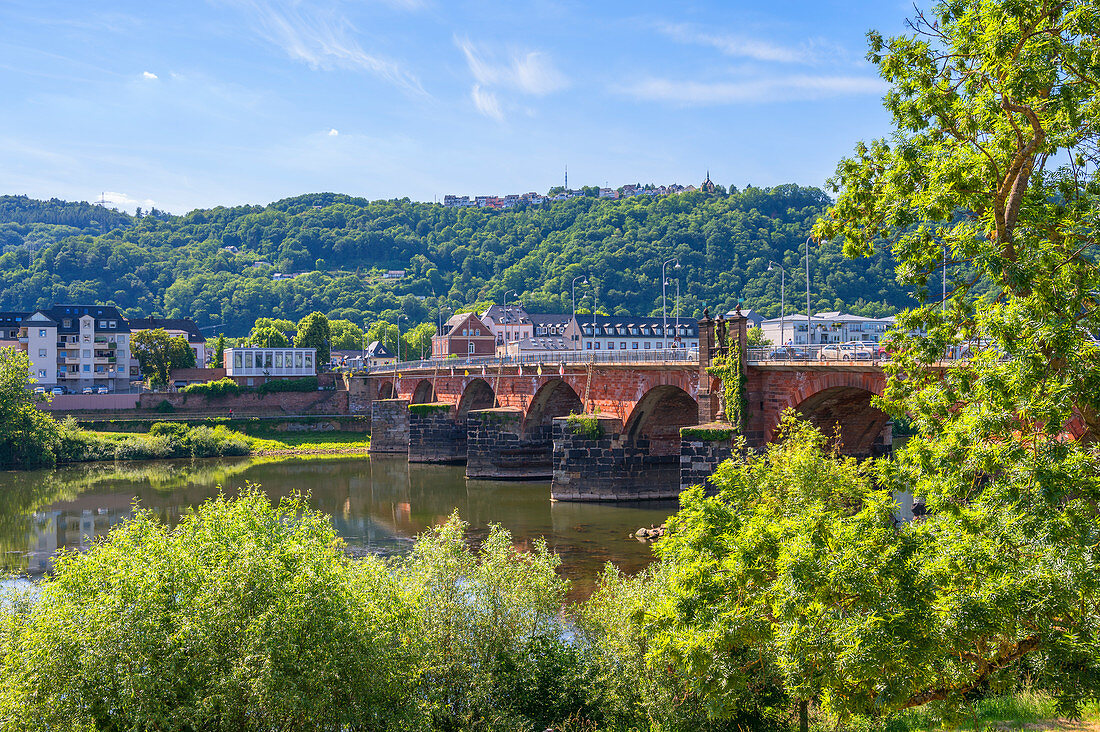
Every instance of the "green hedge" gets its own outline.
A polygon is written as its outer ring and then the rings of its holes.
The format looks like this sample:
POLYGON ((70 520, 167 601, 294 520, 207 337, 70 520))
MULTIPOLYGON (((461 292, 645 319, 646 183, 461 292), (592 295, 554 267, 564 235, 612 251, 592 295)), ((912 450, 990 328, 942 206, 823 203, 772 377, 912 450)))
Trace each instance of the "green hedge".
POLYGON ((587 437, 589 439, 596 440, 603 436, 603 430, 596 415, 584 415, 572 414, 567 417, 567 422, 571 431, 574 435, 587 437))
POLYGON ((729 440, 733 434, 732 428, 713 428, 685 427, 680 429, 680 433, 681 439, 707 441, 711 442, 729 440))
POLYGON ((455 405, 443 403, 419 403, 408 406, 411 414, 421 415, 421 416, 435 413, 448 412, 454 408, 455 405))
POLYGON ((180 389, 180 393, 189 396, 193 395, 200 396, 204 396, 208 398, 223 398, 229 396, 235 396, 240 394, 242 390, 240 386, 232 379, 226 377, 221 379, 200 384, 194 384, 186 386, 180 389))

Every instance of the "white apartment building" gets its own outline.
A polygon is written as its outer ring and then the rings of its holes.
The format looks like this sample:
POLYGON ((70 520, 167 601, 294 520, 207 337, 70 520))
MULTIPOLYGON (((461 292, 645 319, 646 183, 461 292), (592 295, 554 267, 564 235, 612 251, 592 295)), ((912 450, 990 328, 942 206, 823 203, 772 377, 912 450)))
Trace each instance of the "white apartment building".
POLYGON ((583 337, 585 351, 628 351, 632 352, 668 349, 699 349, 698 324, 692 318, 620 316, 577 316, 583 337))
POLYGON ((522 305, 510 305, 506 307, 494 304, 478 317, 486 325, 496 338, 497 352, 505 352, 508 344, 531 338, 534 334, 534 326, 529 314, 525 310, 522 305))
POLYGON ((811 315, 808 328, 806 316, 802 314, 788 314, 783 318, 775 318, 762 321, 760 325, 766 339, 777 345, 788 343, 795 345, 839 343, 854 341, 869 342, 877 342, 894 326, 896 319, 892 316, 884 318, 871 318, 834 311, 811 315))
POLYGON ((17 337, 21 348, 26 352, 31 363, 28 377, 44 387, 60 386, 68 391, 79 391, 86 387, 105 387, 111 391, 128 391, 130 379, 130 328, 118 309, 112 306, 56 305, 52 308, 26 313, 5 313, 0 320, 0 329, 10 333, 18 325, 17 337))

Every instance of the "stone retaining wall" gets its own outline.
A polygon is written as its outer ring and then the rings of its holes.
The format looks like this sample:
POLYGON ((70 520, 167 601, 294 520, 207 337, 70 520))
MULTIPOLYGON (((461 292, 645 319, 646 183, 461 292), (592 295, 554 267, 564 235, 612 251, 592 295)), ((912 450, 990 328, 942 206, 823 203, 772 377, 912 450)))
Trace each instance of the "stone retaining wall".
POLYGON ((597 416, 600 434, 594 437, 575 433, 566 417, 553 419, 553 470, 551 499, 563 501, 602 501, 664 499, 678 497, 680 489, 679 456, 655 456, 651 454, 648 440, 632 440, 621 433, 622 426, 618 419, 597 416))
POLYGON ((704 485, 709 493, 713 488, 709 481, 719 464, 733 456, 733 440, 731 436, 722 436, 729 428, 728 424, 717 426, 713 435, 708 436, 698 434, 708 426, 704 425, 696 428, 687 428, 681 431, 680 456, 680 489, 684 490, 695 485, 704 485), (693 435, 691 430, 697 431, 693 435), (683 435, 686 430, 689 434, 683 435))
POLYGON ((470 411, 467 417, 467 467, 466 474, 467 478, 529 480, 550 478, 553 472, 551 427, 539 427, 531 434, 525 435, 523 431, 523 411, 517 407, 470 411))
POLYGON ((370 453, 397 453, 407 455, 409 450, 410 426, 407 400, 399 399, 390 399, 386 400, 376 400, 372 403, 371 438, 370 453))

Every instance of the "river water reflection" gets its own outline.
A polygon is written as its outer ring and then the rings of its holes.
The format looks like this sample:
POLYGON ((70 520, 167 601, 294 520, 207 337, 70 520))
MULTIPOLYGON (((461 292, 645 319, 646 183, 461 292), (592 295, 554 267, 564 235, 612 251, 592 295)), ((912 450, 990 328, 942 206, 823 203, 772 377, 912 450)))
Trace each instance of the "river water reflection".
POLYGON ((308 491, 310 505, 330 515, 337 530, 352 548, 387 554, 407 552, 416 534, 447 519, 455 509, 471 526, 471 537, 475 542, 486 534, 490 524, 499 523, 510 531, 518 548, 529 548, 539 536, 562 558, 561 573, 573 581, 572 598, 583 598, 591 592, 594 579, 606 562, 613 562, 626 572, 637 572, 652 560, 650 548, 631 537, 636 528, 661 523, 677 508, 674 502, 623 504, 551 503, 549 484, 466 480, 461 466, 410 465, 402 458, 371 458, 273 460, 260 458, 96 464, 46 471, 0 472, 0 543, 4 568, 36 575, 48 571, 52 557, 59 548, 86 546, 128 516, 135 501, 173 525, 186 510, 218 494, 219 486, 230 495, 249 483, 258 483, 273 500, 292 493, 308 491))

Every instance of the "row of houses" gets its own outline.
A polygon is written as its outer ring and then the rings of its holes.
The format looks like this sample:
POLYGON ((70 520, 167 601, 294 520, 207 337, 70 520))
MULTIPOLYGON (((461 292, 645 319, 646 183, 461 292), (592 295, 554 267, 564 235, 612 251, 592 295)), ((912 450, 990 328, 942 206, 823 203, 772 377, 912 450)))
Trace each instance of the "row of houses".
MULTIPOLYGON (((548 201, 553 202, 568 200, 572 198, 582 197, 586 194, 582 190, 565 189, 551 196, 546 196, 533 192, 521 194, 510 194, 503 196, 485 195, 472 197, 468 196, 444 195, 443 206, 450 208, 474 208, 509 209, 521 204, 540 205, 548 201)), ((661 196, 698 190, 694 185, 685 186, 678 184, 655 186, 651 185, 645 186, 630 184, 617 189, 609 188, 599 188, 597 198, 613 200, 643 195, 652 196, 661 196)))
POLYGON ((481 313, 463 313, 452 316, 432 340, 432 358, 504 355, 511 357, 551 357, 557 354, 582 351, 604 351, 641 352, 668 349, 698 349, 698 325, 692 318, 627 316, 581 315, 530 313, 521 305, 494 305, 481 313))
POLYGON ((204 363, 207 355, 205 340, 191 319, 125 318, 116 307, 97 305, 54 305, 53 307, 27 312, 0 312, 0 347, 12 347, 26 352, 31 363, 28 377, 44 387, 60 387, 67 390, 104 387, 109 391, 129 391, 131 380, 140 379, 140 369, 131 349, 132 336, 141 331, 162 328, 171 335, 184 337, 194 353, 198 364, 204 363))
POLYGON ((807 322, 806 314, 792 313, 779 318, 763 319, 759 323, 765 338, 775 345, 784 344, 798 345, 840 343, 855 341, 866 342, 878 342, 896 323, 896 317, 874 318, 854 315, 837 311, 814 313, 807 322))

